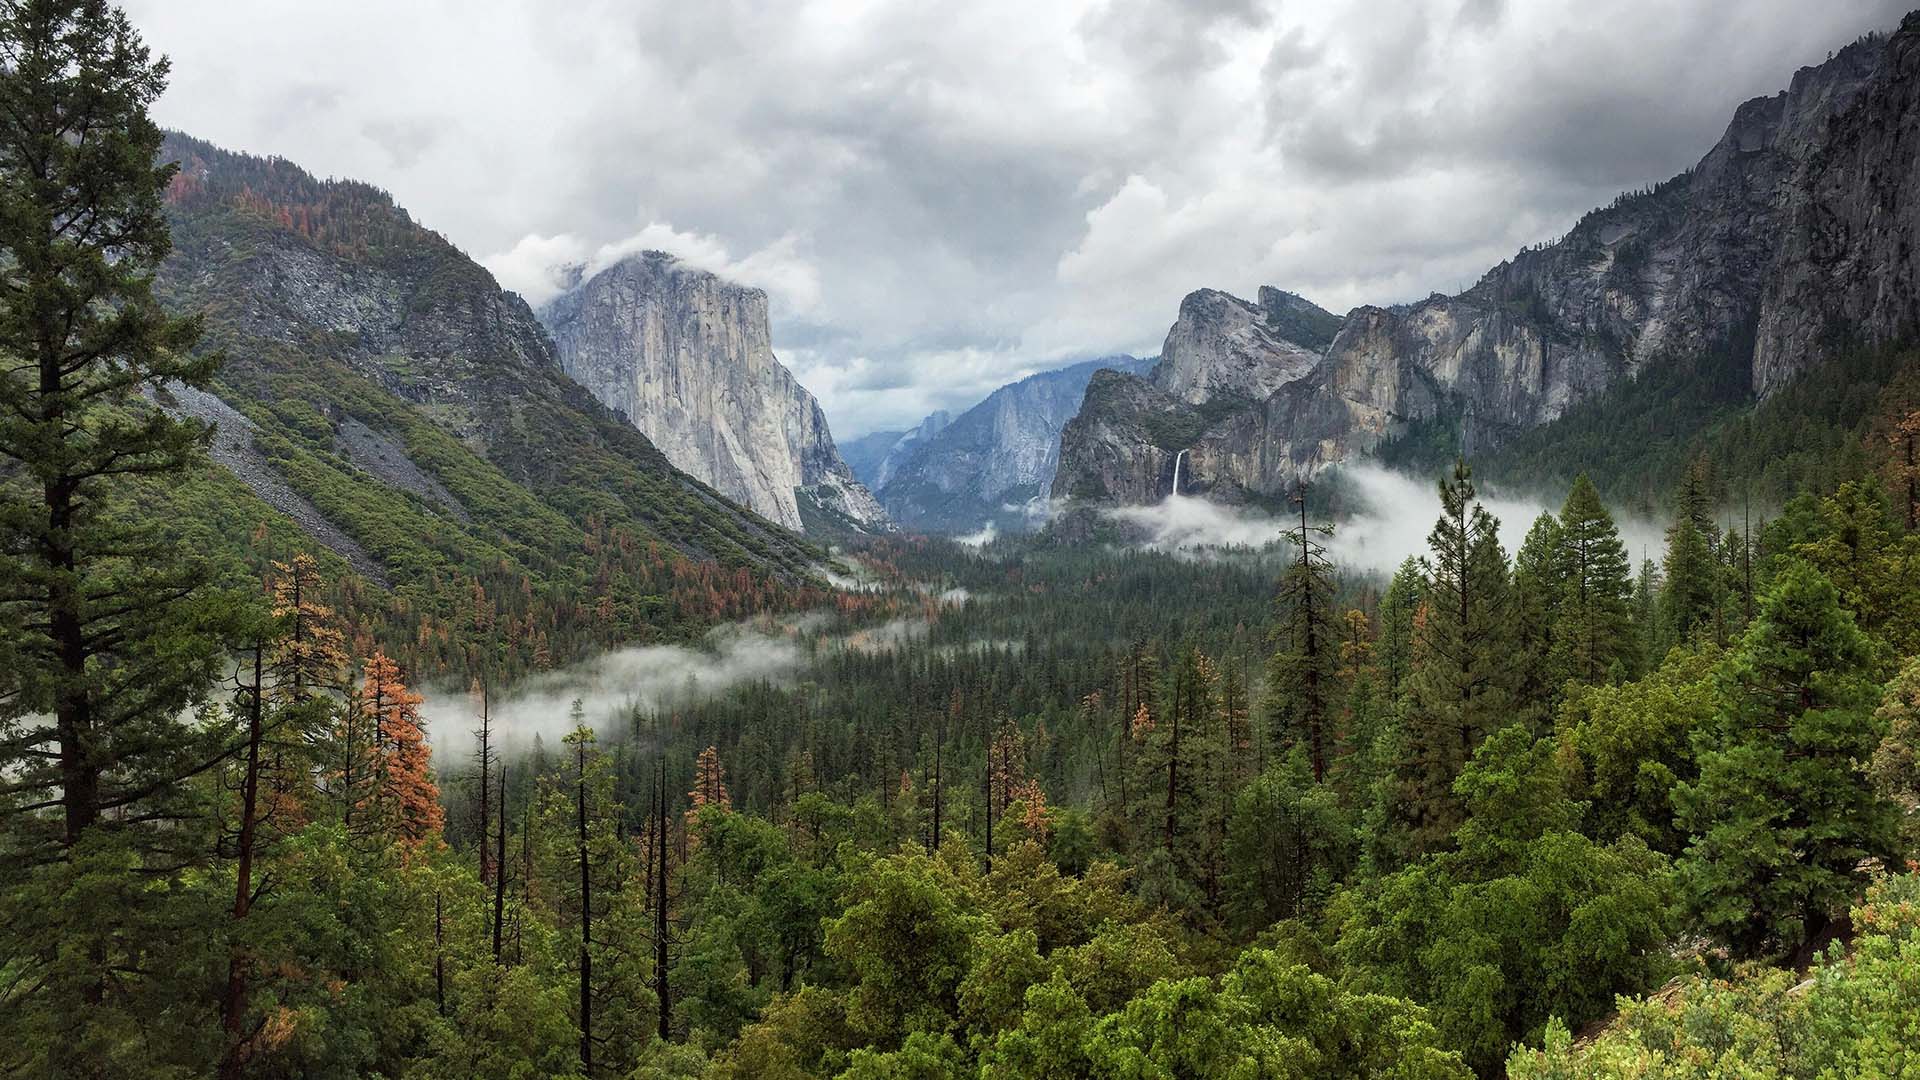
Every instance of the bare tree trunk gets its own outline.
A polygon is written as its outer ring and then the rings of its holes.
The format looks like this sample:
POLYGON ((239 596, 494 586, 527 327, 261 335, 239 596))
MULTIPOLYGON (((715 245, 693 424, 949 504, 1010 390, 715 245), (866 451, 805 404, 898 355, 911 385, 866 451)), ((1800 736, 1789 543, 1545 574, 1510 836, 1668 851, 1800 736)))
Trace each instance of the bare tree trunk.
POLYGON ((446 1016, 444 950, 444 920, 443 897, 441 891, 436 888, 435 897, 435 964, 436 1011, 442 1017, 446 1016))
POLYGON ((589 947, 591 939, 591 881, 587 841, 585 766, 585 745, 583 741, 577 748, 578 767, 576 809, 578 864, 581 894, 581 930, 579 948, 579 1001, 581 1033, 579 1051, 583 1075, 590 1077, 593 1073, 592 1056, 592 1038, 591 954, 589 947))
POLYGON ((670 1038, 671 1002, 669 979, 668 918, 668 824, 664 753, 658 766, 656 847, 657 863, 654 904, 655 986, 658 1008, 658 1035, 663 1043, 670 1038))
POLYGON ((502 934, 507 873, 505 869, 506 849, 506 771, 503 765, 498 780, 498 817, 495 854, 496 872, 493 882, 494 887, 492 931, 492 954, 497 964, 502 956, 502 934))
MULTIPOLYGON (((242 790, 241 818, 237 846, 235 898, 232 909, 232 928, 236 933, 250 912, 252 893, 252 870, 258 818, 257 805, 260 753, 263 736, 263 645, 255 643, 253 663, 253 681, 249 689, 247 755, 242 790)), ((229 970, 222 1005, 222 1023, 226 1045, 219 1068, 220 1080, 238 1080, 244 1073, 246 1035, 243 1031, 248 1004, 248 959, 244 947, 236 941, 229 948, 229 970)))

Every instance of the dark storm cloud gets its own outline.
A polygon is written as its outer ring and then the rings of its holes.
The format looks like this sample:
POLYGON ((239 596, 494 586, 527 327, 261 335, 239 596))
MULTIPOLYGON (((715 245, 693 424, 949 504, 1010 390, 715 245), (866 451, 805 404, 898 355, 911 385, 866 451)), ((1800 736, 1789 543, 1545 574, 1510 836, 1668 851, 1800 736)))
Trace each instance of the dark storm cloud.
POLYGON ((1518 247, 1560 234, 1585 208, 1688 167, 1716 139, 1739 100, 1784 88, 1795 68, 1899 17, 1900 4, 1874 0, 1718 3, 1432 0, 988 0, 938 7, 914 0, 657 1, 343 3, 316 21, 290 0, 258 4, 244 20, 213 0, 136 0, 130 13, 177 65, 162 120, 218 142, 379 184, 535 301, 550 288, 552 265, 655 246, 769 290, 780 354, 824 401, 839 435, 910 424, 931 408, 963 405, 1009 379, 1068 356, 1156 348, 1184 293, 1203 284, 1244 293, 1271 281, 1337 309, 1460 288, 1518 247))

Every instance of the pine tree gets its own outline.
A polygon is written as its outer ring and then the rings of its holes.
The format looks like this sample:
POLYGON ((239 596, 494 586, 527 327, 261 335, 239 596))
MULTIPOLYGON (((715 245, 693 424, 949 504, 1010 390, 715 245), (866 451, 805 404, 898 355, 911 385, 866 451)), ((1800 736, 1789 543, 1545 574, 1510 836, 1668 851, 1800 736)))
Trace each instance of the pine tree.
POLYGON ((725 810, 732 809, 732 801, 724 780, 724 773, 716 746, 709 746, 698 755, 695 764, 695 779, 693 787, 688 793, 690 805, 687 815, 689 822, 703 810, 710 807, 725 810))
POLYGON ((1913 409, 1894 421, 1888 434, 1892 479, 1900 495, 1906 529, 1910 534, 1920 530, 1920 409, 1913 409))
POLYGON ((1376 648, 1372 624, 1363 610, 1348 610, 1343 620, 1344 633, 1340 648, 1340 665, 1337 675, 1345 693, 1340 729, 1340 751, 1334 772, 1343 799, 1351 805, 1359 804, 1383 775, 1381 751, 1387 716, 1381 702, 1380 673, 1375 660, 1376 648))
POLYGON ((276 695, 287 703, 301 703, 321 692, 338 689, 346 665, 343 638, 332 610, 323 601, 325 582, 313 557, 301 551, 285 562, 273 562, 272 613, 285 624, 276 640, 270 664, 276 695))
POLYGON ((1716 578, 1718 567, 1705 537, 1690 518, 1681 516, 1668 531, 1668 546, 1664 565, 1659 617, 1660 631, 1658 643, 1663 649, 1684 641, 1698 628, 1711 623, 1717 604, 1716 578))
POLYGON ((1562 685, 1569 674, 1566 658, 1554 650, 1554 630, 1561 620, 1565 585, 1565 561, 1562 557, 1563 537, 1559 520, 1550 513, 1541 513, 1535 521, 1514 558, 1513 589, 1513 613, 1520 679, 1516 688, 1519 701, 1531 711, 1546 713, 1557 703, 1562 685))
POLYGON ((213 358, 189 355, 200 334, 197 319, 168 317, 152 294, 153 275, 171 248, 161 197, 176 169, 154 164, 163 138, 146 111, 165 85, 167 62, 153 59, 123 14, 101 2, 10 4, 0 11, 0 250, 5 252, 6 284, 0 295, 0 516, 0 625, 11 626, 13 662, 0 683, 4 792, 12 802, 7 824, 19 832, 39 832, 47 809, 59 809, 55 841, 69 850, 102 818, 157 821, 135 808, 179 793, 178 778, 202 763, 181 712, 211 684, 221 653, 205 619, 205 573, 183 545, 134 511, 127 497, 142 478, 175 477, 201 458, 210 430, 198 421, 175 419, 141 399, 171 383, 204 387, 214 370, 213 358), (20 718, 39 714, 52 722, 15 727, 20 718))
POLYGON ((1611 517, 1589 479, 1582 473, 1575 481, 1562 508, 1559 523, 1559 557, 1562 594, 1561 609, 1555 624, 1555 649, 1565 671, 1573 678, 1589 685, 1608 681, 1617 673, 1626 677, 1636 673, 1643 650, 1635 635, 1630 558, 1611 517))
POLYGON ((1677 522, 1683 521, 1691 525, 1711 550, 1719 534, 1713 514, 1723 495, 1717 469, 1711 458, 1703 452, 1690 463, 1674 495, 1674 508, 1677 522))
POLYGON ((1297 554, 1281 583, 1279 601, 1284 648, 1274 654, 1268 664, 1268 681, 1272 704, 1270 711, 1277 749, 1283 754, 1296 747, 1304 754, 1316 782, 1325 778, 1330 751, 1339 633, 1333 595, 1332 566, 1318 537, 1331 535, 1331 526, 1310 524, 1307 515, 1307 488, 1303 481, 1292 500, 1299 509, 1299 524, 1285 533, 1297 554))
POLYGON ((1391 810, 1406 831, 1409 849, 1416 854, 1441 849, 1465 813, 1452 787, 1482 738, 1514 720, 1515 651, 1511 591, 1506 560, 1498 540, 1496 519, 1476 500, 1470 469, 1461 461, 1439 487, 1443 513, 1429 537, 1432 559, 1425 563, 1422 616, 1417 623, 1414 664, 1402 736, 1402 756, 1396 767, 1396 791, 1391 810))
POLYGON ((1381 601, 1378 616, 1379 625, 1378 661, 1389 707, 1397 710, 1404 680, 1411 669, 1414 615, 1420 604, 1423 575, 1416 560, 1410 555, 1396 571, 1381 601))
POLYGON ((171 1032, 150 1030, 143 1010, 192 975, 167 955, 166 917, 213 847, 192 778, 220 764, 224 726, 194 722, 226 659, 222 640, 255 640, 208 588, 209 574, 178 530, 139 511, 140 504, 202 460, 210 429, 198 421, 173 418, 147 400, 174 384, 205 387, 216 365, 212 355, 195 355, 199 321, 168 316, 153 295, 154 274, 171 249, 161 198, 176 169, 156 163, 163 139, 147 112, 166 84, 167 63, 153 58, 121 12, 98 0, 0 5, 0 416, 0 948, 8 991, 0 1016, 0 1070, 21 1075, 118 1075, 203 1070, 206 1063, 167 1060, 171 1032))
POLYGON ((326 741, 335 719, 336 702, 332 695, 340 690, 347 666, 342 634, 332 609, 322 602, 325 584, 315 560, 303 551, 286 561, 272 562, 270 580, 271 614, 279 625, 267 648, 266 667, 271 683, 271 700, 278 708, 278 719, 266 741, 263 774, 271 813, 289 826, 310 819, 316 754, 326 741))
POLYGON ((379 650, 366 663, 362 692, 374 745, 375 800, 392 837, 410 849, 439 838, 444 825, 444 813, 432 772, 430 753, 418 708, 422 697, 410 690, 400 675, 398 665, 379 650))
POLYGON ((1758 617, 1716 676, 1721 706, 1713 721, 1693 736, 1700 778, 1674 790, 1678 822, 1695 837, 1680 865, 1686 892, 1698 921, 1744 956, 1758 955, 1770 946, 1793 947, 1818 941, 1835 913, 1843 911, 1864 885, 1864 860, 1890 861, 1896 849, 1897 817, 1894 807, 1868 783, 1861 771, 1885 733, 1873 711, 1879 691, 1870 678, 1876 664, 1874 645, 1842 608, 1834 585, 1806 563, 1791 562, 1781 571, 1762 602, 1758 617))
POLYGON ((1660 600, 1662 589, 1658 568, 1652 559, 1643 559, 1638 573, 1635 578, 1633 595, 1631 603, 1636 637, 1642 650, 1640 661, 1642 670, 1650 670, 1657 667, 1664 653, 1660 600))

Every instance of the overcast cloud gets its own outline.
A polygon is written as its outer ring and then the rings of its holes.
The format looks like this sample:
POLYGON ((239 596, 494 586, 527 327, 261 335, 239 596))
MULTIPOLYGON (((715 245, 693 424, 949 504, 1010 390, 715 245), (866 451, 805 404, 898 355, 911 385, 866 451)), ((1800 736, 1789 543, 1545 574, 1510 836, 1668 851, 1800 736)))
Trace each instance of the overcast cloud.
POLYGON ((1248 295, 1263 282, 1295 290, 1335 311, 1460 289, 1519 247, 1561 234, 1586 208, 1690 166, 1720 134, 1738 101, 1784 88, 1793 72, 1868 30, 1893 28, 1906 0, 1315 0, 975 0, 963 4, 874 0, 456 2, 129 0, 130 15, 176 67, 159 119, 230 148, 285 156, 317 173, 373 181, 536 303, 552 288, 552 265, 656 246, 769 290, 777 351, 824 403, 837 437, 911 424, 935 407, 964 407, 1002 383, 1076 356, 1156 352, 1185 292, 1206 285, 1248 295))

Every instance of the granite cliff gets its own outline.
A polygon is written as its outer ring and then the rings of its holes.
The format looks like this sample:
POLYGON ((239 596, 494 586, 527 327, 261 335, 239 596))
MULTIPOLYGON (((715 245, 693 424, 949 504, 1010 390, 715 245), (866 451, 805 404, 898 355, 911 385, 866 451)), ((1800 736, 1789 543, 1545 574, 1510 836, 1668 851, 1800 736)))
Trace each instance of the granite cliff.
POLYGON ((667 253, 651 251, 627 257, 580 281, 540 309, 564 371, 639 429, 678 467, 766 517, 795 530, 828 524, 870 531, 890 528, 886 513, 840 457, 819 404, 777 359, 772 351, 766 293, 686 265, 667 253))
POLYGON ((1553 420, 1603 387, 1682 358, 1709 357, 1757 399, 1852 348, 1911 339, 1920 319, 1920 15, 1910 15, 1894 35, 1869 35, 1794 77, 1785 91, 1741 104, 1718 143, 1689 171, 1587 214, 1564 237, 1518 253, 1461 294, 1387 307, 1363 306, 1338 319, 1278 290, 1263 289, 1256 304, 1207 289, 1188 295, 1151 376, 1094 379, 1081 414, 1065 430, 1055 491, 1091 503, 1144 503, 1165 495, 1175 452, 1189 448, 1189 487, 1227 500, 1277 494, 1299 477, 1371 448, 1416 422, 1448 423, 1469 453, 1553 420))
POLYGON ((875 492, 890 514, 906 527, 939 532, 972 532, 990 521, 1000 528, 1027 528, 1045 519, 1059 460, 1061 430, 1079 411, 1090 380, 1111 372, 1144 374, 1155 361, 1115 355, 1039 373, 997 389, 984 400, 953 419, 937 412, 897 442, 879 468, 875 492))

